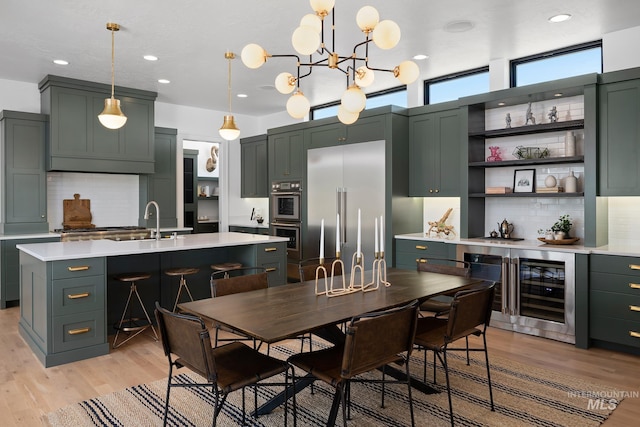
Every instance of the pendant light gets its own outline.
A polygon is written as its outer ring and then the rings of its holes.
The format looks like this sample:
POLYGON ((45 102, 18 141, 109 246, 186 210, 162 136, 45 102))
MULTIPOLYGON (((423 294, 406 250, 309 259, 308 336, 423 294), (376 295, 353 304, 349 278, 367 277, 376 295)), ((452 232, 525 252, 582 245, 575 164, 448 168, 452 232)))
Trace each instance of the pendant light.
POLYGON ((231 113, 231 60, 235 59, 235 54, 232 52, 226 52, 225 57, 228 61, 228 94, 229 114, 224 116, 223 126, 219 129, 219 133, 222 138, 229 141, 237 139, 240 135, 240 131, 235 124, 234 117, 231 113))
POLYGON ((111 84, 111 97, 105 99, 105 105, 104 109, 98 117, 101 124, 107 128, 112 129, 118 129, 125 125, 127 118, 120 109, 120 100, 114 98, 114 84, 115 80, 114 75, 114 32, 119 31, 120 27, 119 24, 113 23, 107 23, 106 26, 107 30, 111 31, 112 44, 111 67, 111 75, 112 79, 111 84))

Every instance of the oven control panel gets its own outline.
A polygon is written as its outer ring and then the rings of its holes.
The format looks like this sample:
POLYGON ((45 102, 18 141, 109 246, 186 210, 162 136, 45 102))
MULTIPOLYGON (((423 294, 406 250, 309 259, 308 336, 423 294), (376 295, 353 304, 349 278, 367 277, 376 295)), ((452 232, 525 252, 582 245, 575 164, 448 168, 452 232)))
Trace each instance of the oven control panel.
POLYGON ((298 192, 302 191, 302 189, 300 181, 289 181, 287 182, 273 182, 272 185, 272 189, 271 189, 273 193, 284 192, 298 192))

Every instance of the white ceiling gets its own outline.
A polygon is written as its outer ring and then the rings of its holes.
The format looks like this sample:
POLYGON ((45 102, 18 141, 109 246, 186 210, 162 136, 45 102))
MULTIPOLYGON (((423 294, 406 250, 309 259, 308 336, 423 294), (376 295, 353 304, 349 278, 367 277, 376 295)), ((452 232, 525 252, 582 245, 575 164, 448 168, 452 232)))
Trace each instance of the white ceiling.
MULTIPOLYGON (((121 29, 115 36, 116 97, 118 85, 158 92, 158 101, 225 111, 227 107, 227 64, 223 54, 228 49, 238 54, 246 44, 256 42, 272 54, 294 54, 290 39, 302 16, 312 12, 308 0, 238 0, 226 2, 206 0, 2 0, 0 6, 0 78, 35 83, 50 74, 110 84, 111 34, 105 27, 107 22, 120 23, 121 29), (55 58, 70 61, 69 66, 59 66, 52 63, 55 58), (160 57, 155 63, 143 60, 145 53, 160 57), (172 82, 167 85, 156 83, 161 77, 172 82)), ((488 65, 490 60, 504 58, 508 60, 599 39, 606 33, 640 25, 640 0, 336 0, 336 51, 341 55, 350 55, 354 45, 364 39, 354 20, 359 7, 370 5, 378 9, 381 19, 391 19, 398 23, 402 31, 400 43, 393 50, 383 51, 371 45, 368 59, 372 67, 389 69, 419 53, 429 55, 429 59, 417 62, 421 69, 421 80, 488 65), (469 19, 475 26, 467 32, 448 32, 443 29, 447 23, 469 19), (563 23, 551 24, 546 19, 558 13, 570 13, 574 18, 563 23)), ((256 71, 246 68, 239 58, 232 62, 233 112, 237 114, 262 115, 283 111, 288 96, 271 89, 275 76, 282 71, 296 72, 292 60, 273 58, 256 71), (236 93, 246 93, 249 98, 235 98, 236 93)), ((345 88, 346 80, 340 72, 316 68, 312 75, 301 80, 301 88, 314 105, 338 100, 345 88)), ((376 82, 365 91, 370 92, 397 86, 398 82, 389 73, 376 73, 376 82)))

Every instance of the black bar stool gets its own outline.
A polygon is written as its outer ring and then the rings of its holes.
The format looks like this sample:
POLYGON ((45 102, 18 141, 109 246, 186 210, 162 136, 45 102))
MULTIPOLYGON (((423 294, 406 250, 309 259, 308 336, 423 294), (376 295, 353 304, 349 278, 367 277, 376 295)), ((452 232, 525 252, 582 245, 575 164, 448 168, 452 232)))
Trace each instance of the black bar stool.
POLYGON ((238 262, 227 262, 226 263, 212 264, 211 269, 215 271, 213 272, 223 271, 224 273, 224 278, 228 278, 229 277, 229 273, 230 271, 242 268, 242 264, 238 262))
POLYGON ((183 289, 187 293, 191 301, 194 300, 186 282, 185 276, 198 273, 200 269, 187 267, 185 268, 174 268, 165 270, 165 274, 169 276, 180 276, 179 288, 177 294, 173 309, 173 312, 175 312, 181 296, 183 289))
POLYGON ((128 273, 115 276, 115 279, 121 282, 130 283, 130 291, 120 322, 115 326, 116 332, 112 347, 117 348, 149 328, 152 330, 156 341, 158 341, 158 336, 147 311, 138 292, 136 285, 137 281, 149 279, 152 275, 148 273, 128 273), (145 315, 145 319, 135 318, 132 316, 132 312, 130 304, 134 293, 145 315), (121 331, 130 335, 118 344, 118 338, 121 331), (139 323, 146 321, 146 323, 139 323), (128 318, 125 318, 128 314, 128 318))

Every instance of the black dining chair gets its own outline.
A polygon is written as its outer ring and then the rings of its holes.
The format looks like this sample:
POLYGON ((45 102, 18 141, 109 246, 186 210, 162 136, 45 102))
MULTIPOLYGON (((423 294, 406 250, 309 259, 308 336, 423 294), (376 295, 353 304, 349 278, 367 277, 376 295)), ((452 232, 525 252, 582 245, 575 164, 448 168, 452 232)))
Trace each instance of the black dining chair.
POLYGON ((426 350, 433 351, 437 356, 445 372, 447 390, 448 396, 451 426, 455 425, 454 420, 449 375, 449 366, 447 362, 447 352, 452 351, 480 351, 484 352, 487 372, 491 410, 494 411, 494 406, 486 339, 486 331, 490 323, 492 307, 495 291, 495 283, 480 285, 471 289, 458 291, 453 299, 449 313, 448 318, 426 317, 418 319, 415 341, 416 345, 424 349, 426 367, 426 350), (477 335, 482 337, 482 347, 470 347, 467 339, 465 348, 454 348, 449 345, 462 338, 466 339, 471 335, 477 335))
POLYGON ((284 425, 287 426, 288 410, 287 394, 289 390, 289 366, 286 362, 263 354, 240 342, 235 342, 212 348, 210 334, 205 324, 199 317, 171 312, 163 308, 156 302, 155 314, 161 338, 163 349, 169 363, 169 370, 163 418, 163 425, 167 424, 171 389, 175 387, 199 387, 212 388, 214 396, 214 406, 212 425, 216 426, 218 417, 230 393, 242 389, 242 425, 245 425, 246 417, 244 387, 254 386, 254 405, 257 410, 257 386, 284 386, 285 397, 284 425), (173 382, 173 370, 185 367, 203 377, 204 383, 173 382), (282 373, 286 374, 284 382, 262 382, 282 373))

